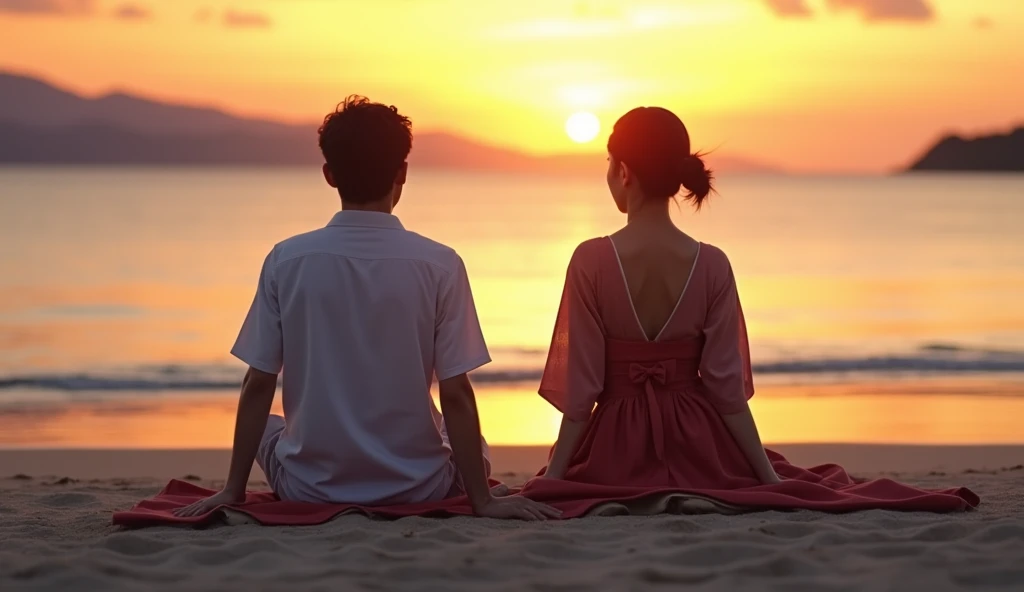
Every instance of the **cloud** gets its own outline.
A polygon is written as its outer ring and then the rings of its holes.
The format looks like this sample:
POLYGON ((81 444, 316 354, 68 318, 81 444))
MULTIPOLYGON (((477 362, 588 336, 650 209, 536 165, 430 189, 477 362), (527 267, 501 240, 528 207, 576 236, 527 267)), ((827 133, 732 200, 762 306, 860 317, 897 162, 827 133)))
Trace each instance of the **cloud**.
POLYGON ((971 23, 974 27, 981 30, 985 30, 992 29, 995 23, 991 18, 984 16, 979 16, 971 23))
POLYGON ((717 10, 664 5, 660 6, 632 6, 617 10, 597 10, 588 5, 581 4, 576 6, 573 18, 537 18, 525 20, 496 22, 482 30, 487 37, 512 40, 531 39, 608 38, 633 34, 643 34, 649 31, 663 29, 672 29, 719 24, 732 20, 730 13, 717 10))
POLYGON ((204 23, 208 22, 213 18, 214 12, 211 8, 207 7, 203 7, 196 11, 193 17, 193 20, 199 23, 204 23))
POLYGON ((808 18, 812 16, 813 12, 807 4, 805 0, 763 0, 769 9, 777 16, 783 18, 808 18))
POLYGON ((234 28, 268 28, 273 25, 271 19, 265 14, 257 12, 244 12, 229 9, 224 13, 222 21, 224 26, 234 28))
POLYGON ((152 12, 146 7, 134 4, 124 4, 114 9, 113 16, 118 19, 130 21, 138 21, 147 20, 152 17, 152 12))
POLYGON ((827 0, 827 5, 832 11, 852 10, 860 13, 863 19, 868 22, 889 21, 895 20, 902 21, 932 21, 935 17, 935 12, 927 0, 827 0))
POLYGON ((96 0, 0 0, 0 12, 27 14, 55 14, 78 15, 93 13, 96 7, 96 0))

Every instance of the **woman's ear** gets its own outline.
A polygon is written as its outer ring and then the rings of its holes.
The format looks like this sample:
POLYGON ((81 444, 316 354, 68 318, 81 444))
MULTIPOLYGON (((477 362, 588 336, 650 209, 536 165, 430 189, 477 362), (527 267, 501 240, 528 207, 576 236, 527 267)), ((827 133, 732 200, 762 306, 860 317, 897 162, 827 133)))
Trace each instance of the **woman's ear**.
POLYGON ((617 172, 621 183, 624 188, 630 185, 632 181, 633 175, 627 165, 624 162, 620 161, 618 163, 618 170, 617 172))

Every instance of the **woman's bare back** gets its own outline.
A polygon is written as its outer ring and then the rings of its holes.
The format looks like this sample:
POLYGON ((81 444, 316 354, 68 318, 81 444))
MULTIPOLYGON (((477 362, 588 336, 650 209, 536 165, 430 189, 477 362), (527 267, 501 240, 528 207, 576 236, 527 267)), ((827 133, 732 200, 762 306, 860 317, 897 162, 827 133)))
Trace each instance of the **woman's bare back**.
POLYGON ((656 340, 670 321, 685 291, 699 254, 700 243, 682 232, 675 229, 660 232, 643 234, 627 226, 610 237, 617 256, 637 320, 646 338, 651 341, 656 340))

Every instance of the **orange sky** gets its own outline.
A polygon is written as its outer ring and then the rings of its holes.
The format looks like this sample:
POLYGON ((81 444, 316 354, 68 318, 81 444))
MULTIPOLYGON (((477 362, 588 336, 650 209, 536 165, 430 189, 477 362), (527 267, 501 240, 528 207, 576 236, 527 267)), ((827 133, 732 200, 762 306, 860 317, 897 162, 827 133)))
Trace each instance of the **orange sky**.
POLYGON ((590 145, 573 145, 562 128, 566 117, 576 110, 593 110, 607 127, 625 110, 639 104, 659 104, 675 110, 687 122, 697 147, 750 157, 801 171, 881 171, 905 164, 944 131, 984 132, 1005 129, 1024 120, 1024 5, 1015 0, 526 0, 511 2, 468 0, 174 0, 0 0, 0 69, 39 75, 80 92, 99 93, 115 88, 170 100, 216 104, 238 113, 296 120, 316 120, 345 94, 356 92, 397 105, 412 117, 417 130, 445 130, 537 153, 602 149, 603 135, 590 145))

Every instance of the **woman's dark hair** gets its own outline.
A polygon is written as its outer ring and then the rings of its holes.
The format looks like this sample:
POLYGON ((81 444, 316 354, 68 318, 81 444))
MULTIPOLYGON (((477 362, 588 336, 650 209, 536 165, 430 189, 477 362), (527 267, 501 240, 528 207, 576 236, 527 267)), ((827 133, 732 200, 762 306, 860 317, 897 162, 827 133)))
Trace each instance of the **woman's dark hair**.
POLYGON ((608 141, 608 151, 613 158, 625 164, 636 177, 645 193, 651 197, 670 198, 678 194, 682 185, 687 191, 685 196, 698 210, 713 190, 713 175, 706 167, 701 154, 692 152, 689 134, 683 122, 671 111, 658 107, 638 107, 623 115, 615 124, 608 141))
POLYGON ((319 145, 343 200, 355 203, 367 203, 383 198, 391 191, 399 171, 410 153, 412 141, 411 120, 399 113, 396 107, 372 102, 364 97, 353 95, 344 100, 333 113, 328 114, 319 130, 319 145))

